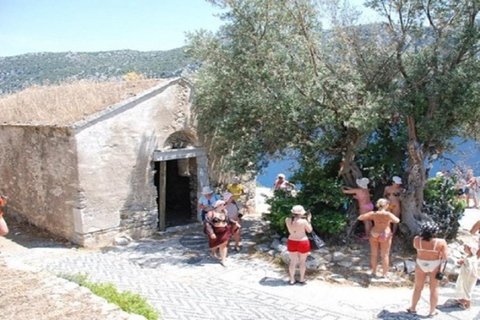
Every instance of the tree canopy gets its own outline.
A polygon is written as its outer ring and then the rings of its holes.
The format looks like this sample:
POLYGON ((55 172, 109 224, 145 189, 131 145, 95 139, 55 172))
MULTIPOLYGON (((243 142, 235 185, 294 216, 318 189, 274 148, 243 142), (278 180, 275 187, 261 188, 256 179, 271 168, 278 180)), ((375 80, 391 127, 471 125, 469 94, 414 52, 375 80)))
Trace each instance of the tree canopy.
POLYGON ((393 173, 388 167, 405 168, 404 178, 407 182, 403 221, 413 233, 418 227, 418 221, 426 218, 422 213, 423 191, 426 183, 425 160, 448 149, 450 139, 468 130, 473 134, 479 111, 479 78, 478 43, 480 36, 477 20, 480 0, 376 0, 366 1, 367 6, 379 12, 385 21, 372 25, 358 25, 354 14, 339 1, 327 1, 329 10, 318 0, 210 0, 213 4, 223 7, 226 13, 222 17, 225 23, 217 34, 200 31, 190 35, 189 52, 203 63, 197 78, 195 104, 198 116, 199 131, 211 145, 215 152, 227 156, 230 167, 239 172, 260 170, 272 156, 293 150, 304 163, 324 163, 333 159, 341 159, 341 174, 346 184, 350 185, 367 171, 366 166, 379 153, 391 153, 381 155, 383 172, 376 172, 379 176, 393 173), (321 27, 326 11, 331 17, 331 29, 321 27), (383 148, 372 148, 380 142, 383 148))

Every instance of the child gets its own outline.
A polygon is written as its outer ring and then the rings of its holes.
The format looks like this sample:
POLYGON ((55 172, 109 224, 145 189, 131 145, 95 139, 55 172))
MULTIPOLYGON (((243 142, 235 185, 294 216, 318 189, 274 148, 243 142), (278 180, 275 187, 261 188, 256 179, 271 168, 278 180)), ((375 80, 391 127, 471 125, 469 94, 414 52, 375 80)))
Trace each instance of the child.
POLYGON ((457 300, 460 302, 460 306, 464 309, 469 309, 471 305, 471 300, 478 275, 478 259, 476 254, 478 249, 478 244, 473 242, 464 245, 464 250, 467 255, 468 256, 458 261, 461 266, 460 272, 456 284, 456 293, 460 298, 457 300))

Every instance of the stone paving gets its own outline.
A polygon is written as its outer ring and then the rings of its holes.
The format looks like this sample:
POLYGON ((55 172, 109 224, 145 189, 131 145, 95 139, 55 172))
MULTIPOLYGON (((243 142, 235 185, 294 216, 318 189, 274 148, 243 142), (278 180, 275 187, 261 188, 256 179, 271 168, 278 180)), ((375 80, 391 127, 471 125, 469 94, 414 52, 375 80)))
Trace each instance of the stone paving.
MULTIPOLYGON (((175 233, 135 242, 125 247, 115 247, 99 251, 90 251, 72 248, 39 247, 4 255, 7 264, 20 263, 45 270, 55 274, 86 274, 92 282, 112 282, 120 290, 128 290, 144 296, 155 307, 161 311, 161 319, 392 319, 423 319, 428 312, 428 289, 424 290, 418 308, 419 316, 409 315, 405 310, 410 304, 412 288, 365 287, 355 287, 311 279, 306 286, 288 285, 286 271, 264 257, 253 253, 254 240, 263 234, 264 226, 258 216, 247 216, 244 223, 243 250, 239 253, 229 250, 228 267, 222 267, 217 261, 210 258, 205 236, 199 224, 175 233)), ((449 300, 454 298, 454 283, 440 289, 439 314, 435 319, 480 319, 480 286, 476 288, 472 310, 465 311, 448 305, 449 300)))

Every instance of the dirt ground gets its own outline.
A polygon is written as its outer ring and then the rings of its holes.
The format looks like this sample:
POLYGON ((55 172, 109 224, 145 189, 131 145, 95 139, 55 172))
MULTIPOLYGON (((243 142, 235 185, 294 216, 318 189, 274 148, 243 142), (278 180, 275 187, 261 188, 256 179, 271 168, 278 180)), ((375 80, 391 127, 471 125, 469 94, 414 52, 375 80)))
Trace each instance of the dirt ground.
POLYGON ((43 270, 30 268, 19 262, 16 256, 28 257, 30 248, 75 247, 69 242, 53 237, 47 233, 25 223, 16 223, 12 221, 7 221, 11 232, 4 238, 0 237, 0 273, 2 277, 2 282, 0 288, 0 319, 34 320, 60 320, 69 319, 73 320, 136 319, 145 319, 142 317, 128 314, 122 311, 116 306, 95 295, 90 291, 71 282, 57 277, 43 270))

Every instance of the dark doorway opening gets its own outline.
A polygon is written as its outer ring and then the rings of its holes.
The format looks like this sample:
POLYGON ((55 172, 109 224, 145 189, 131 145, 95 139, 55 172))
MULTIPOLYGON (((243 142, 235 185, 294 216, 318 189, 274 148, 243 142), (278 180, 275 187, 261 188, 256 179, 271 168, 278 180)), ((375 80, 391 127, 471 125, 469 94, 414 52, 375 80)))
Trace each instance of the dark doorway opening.
MULTIPOLYGON (((186 177, 179 175, 179 169, 178 160, 170 160, 166 162, 166 169, 165 176, 166 174, 165 199, 165 224, 166 228, 176 226, 183 225, 193 222, 192 215, 190 183, 190 177, 186 176, 186 177)), ((160 178, 160 162, 156 162, 155 165, 156 168, 155 181, 158 191, 157 204, 160 209, 160 194, 162 191, 158 182, 160 178)))

